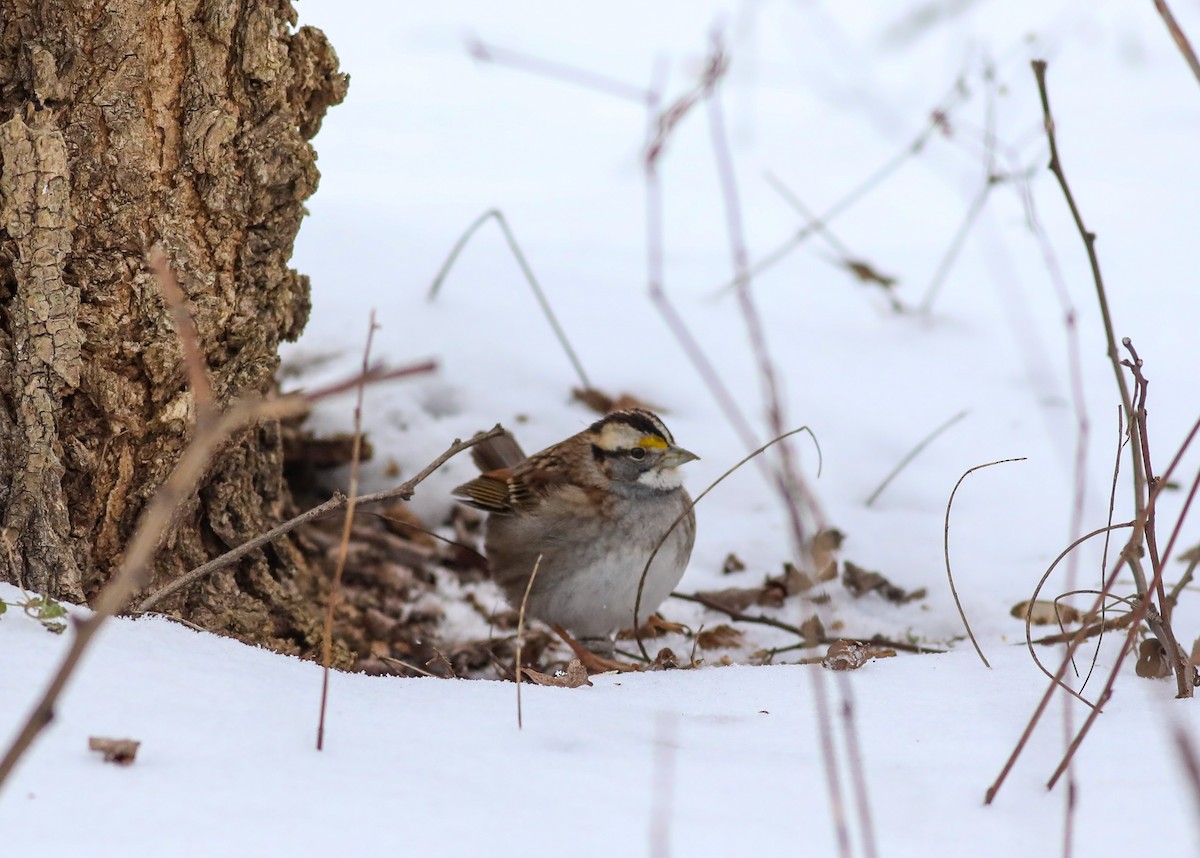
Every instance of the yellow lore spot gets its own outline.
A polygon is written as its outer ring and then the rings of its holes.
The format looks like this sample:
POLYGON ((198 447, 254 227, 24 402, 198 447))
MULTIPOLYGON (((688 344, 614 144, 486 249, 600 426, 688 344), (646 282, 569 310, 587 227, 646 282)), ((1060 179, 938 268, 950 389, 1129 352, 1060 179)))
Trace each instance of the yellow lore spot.
POLYGON ((655 435, 644 435, 637 442, 638 446, 649 449, 665 449, 668 445, 666 441, 660 437, 655 435))

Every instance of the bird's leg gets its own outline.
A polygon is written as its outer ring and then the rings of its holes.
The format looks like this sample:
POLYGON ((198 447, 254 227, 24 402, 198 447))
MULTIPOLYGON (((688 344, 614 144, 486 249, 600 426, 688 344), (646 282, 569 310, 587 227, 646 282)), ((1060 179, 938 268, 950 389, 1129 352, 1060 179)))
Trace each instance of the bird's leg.
POLYGON ((572 636, 561 625, 553 625, 553 629, 572 650, 576 657, 590 673, 600 673, 610 671, 628 672, 640 670, 639 666, 616 660, 610 657, 612 652, 612 641, 606 639, 608 655, 602 655, 594 652, 572 636))

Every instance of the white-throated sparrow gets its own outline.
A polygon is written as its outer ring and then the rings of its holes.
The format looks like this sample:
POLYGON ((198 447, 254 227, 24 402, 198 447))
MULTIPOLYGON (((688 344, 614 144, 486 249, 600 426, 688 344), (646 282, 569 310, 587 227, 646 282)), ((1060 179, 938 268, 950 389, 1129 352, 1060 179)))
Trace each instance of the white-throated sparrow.
POLYGON ((484 546, 494 577, 514 607, 519 607, 536 563, 539 567, 527 600, 527 613, 553 626, 564 628, 593 651, 611 653, 613 632, 632 626, 640 578, 652 551, 681 513, 687 513, 661 546, 646 577, 637 619, 643 623, 669 595, 682 576, 693 548, 696 518, 676 467, 698 457, 677 445, 660 418, 643 409, 612 412, 578 434, 526 458, 512 435, 507 433, 474 446, 472 456, 483 474, 453 491, 469 505, 489 513, 484 546))

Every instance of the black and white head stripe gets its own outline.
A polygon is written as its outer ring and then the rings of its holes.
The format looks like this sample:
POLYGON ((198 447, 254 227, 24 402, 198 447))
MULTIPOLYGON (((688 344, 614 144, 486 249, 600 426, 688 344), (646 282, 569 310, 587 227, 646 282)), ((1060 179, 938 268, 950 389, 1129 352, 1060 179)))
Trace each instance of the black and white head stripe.
POLYGON ((605 426, 614 425, 621 425, 629 427, 641 436, 660 438, 668 446, 674 446, 674 439, 670 432, 660 419, 650 412, 639 409, 631 409, 620 411, 612 412, 593 424, 590 428, 592 432, 603 433, 605 426))

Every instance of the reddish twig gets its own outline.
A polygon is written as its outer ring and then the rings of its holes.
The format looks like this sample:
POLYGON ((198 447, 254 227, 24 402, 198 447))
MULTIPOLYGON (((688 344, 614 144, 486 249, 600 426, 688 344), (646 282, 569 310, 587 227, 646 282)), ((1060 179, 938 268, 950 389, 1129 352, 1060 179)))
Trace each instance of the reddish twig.
MULTIPOLYGON (((348 554, 350 538, 358 496, 358 488, 362 441, 362 415, 365 392, 365 382, 358 387, 353 420, 353 435, 348 492, 342 531, 333 578, 328 595, 322 642, 322 678, 316 746, 317 751, 323 750, 327 706, 334 619, 341 583, 348 554)), ((375 332, 378 328, 373 309, 370 314, 368 331, 362 359, 362 370, 364 377, 370 365, 370 354, 375 332)))
POLYGON ((1200 83, 1200 62, 1189 41, 1176 20, 1165 0, 1154 0, 1155 7, 1163 19, 1172 38, 1186 62, 1200 83))

